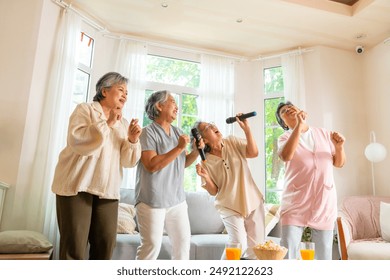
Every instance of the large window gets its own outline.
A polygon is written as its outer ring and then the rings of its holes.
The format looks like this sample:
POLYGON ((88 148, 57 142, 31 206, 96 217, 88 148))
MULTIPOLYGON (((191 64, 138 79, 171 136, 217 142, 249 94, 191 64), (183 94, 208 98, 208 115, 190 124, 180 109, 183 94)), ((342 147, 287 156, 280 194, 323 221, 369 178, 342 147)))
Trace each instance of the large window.
MULTIPOLYGON (((191 128, 198 118, 197 97, 196 89, 199 87, 200 71, 200 64, 197 62, 163 56, 152 55, 148 55, 147 70, 147 75, 148 87, 145 93, 145 102, 152 93, 158 90, 169 90, 175 98, 178 106, 178 119, 172 124, 181 128, 186 134, 190 135, 191 128)), ((195 164, 193 164, 185 169, 185 178, 184 187, 186 191, 196 191, 200 185, 198 177, 195 170, 195 164)), ((143 126, 150 125, 151 121, 144 113, 143 126)), ((188 148, 190 151, 190 144, 188 148)))
POLYGON ((276 121, 275 114, 279 102, 284 101, 284 94, 283 73, 281 67, 274 67, 270 68, 265 68, 263 73, 264 87, 264 110, 265 114, 264 118, 265 160, 265 167, 266 203, 280 203, 280 198, 283 187, 284 167, 284 163, 279 158, 277 152, 277 142, 278 138, 283 132, 283 130, 276 121))
POLYGON ((79 57, 78 65, 76 73, 74 86, 73 93, 73 102, 74 108, 77 104, 88 101, 88 92, 90 84, 91 73, 92 67, 92 61, 94 46, 94 39, 83 32, 81 32, 80 37, 78 48, 79 57))

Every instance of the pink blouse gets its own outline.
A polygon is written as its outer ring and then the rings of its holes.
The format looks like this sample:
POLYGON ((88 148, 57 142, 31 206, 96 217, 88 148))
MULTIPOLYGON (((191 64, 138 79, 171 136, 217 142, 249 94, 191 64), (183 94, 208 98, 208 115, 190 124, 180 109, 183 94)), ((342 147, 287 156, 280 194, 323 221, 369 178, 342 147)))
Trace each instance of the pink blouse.
MULTIPOLYGON (((333 162, 334 146, 330 137, 330 132, 324 129, 311 127, 314 140, 314 151, 309 150, 299 143, 292 159, 285 163, 285 185, 281 202, 281 225, 308 226, 320 230, 333 230, 335 221, 337 216, 337 196, 334 182, 333 169, 333 162)), ((288 131, 279 137, 278 141, 279 153, 292 133, 288 131)))

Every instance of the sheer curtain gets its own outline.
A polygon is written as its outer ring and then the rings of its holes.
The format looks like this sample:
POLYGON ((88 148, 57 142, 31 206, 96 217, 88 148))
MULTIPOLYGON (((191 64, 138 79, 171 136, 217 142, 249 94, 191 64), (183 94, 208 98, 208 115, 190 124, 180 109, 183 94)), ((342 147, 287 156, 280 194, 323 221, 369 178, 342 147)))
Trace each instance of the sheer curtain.
POLYGON ((304 70, 302 54, 300 52, 296 54, 287 54, 282 56, 281 59, 283 72, 285 99, 292 102, 295 105, 302 109, 306 109, 305 94, 305 89, 304 70))
MULTIPOLYGON (((54 245, 54 258, 58 258, 59 238, 57 227, 55 204, 55 196, 51 191, 51 186, 55 167, 58 159, 58 155, 65 145, 69 118, 72 108, 72 103, 73 83, 78 60, 77 47, 80 31, 81 33, 81 18, 72 11, 64 9, 61 16, 55 51, 48 88, 45 97, 45 103, 43 108, 42 119, 39 129, 39 140, 32 174, 31 185, 41 193, 47 202, 42 204, 42 213, 45 213, 44 228, 44 233, 54 245)), ((33 222, 37 219, 32 217, 27 220, 33 222)), ((36 211, 29 211, 29 213, 36 213, 36 211)))
MULTIPOLYGON (((144 107, 145 89, 145 81, 147 57, 147 51, 146 47, 143 43, 120 39, 115 68, 116 71, 129 78, 128 89, 128 100, 124 108, 124 117, 130 122, 132 118, 137 118, 139 121, 139 125, 142 126, 144 107)), ((135 188, 135 180, 136 168, 124 168, 122 188, 135 188)))
POLYGON ((232 126, 226 124, 226 118, 233 115, 234 107, 233 99, 234 97, 234 61, 226 58, 203 54, 201 57, 201 71, 198 106, 200 119, 207 122, 214 122, 218 127, 223 136, 226 136, 232 133, 232 126))

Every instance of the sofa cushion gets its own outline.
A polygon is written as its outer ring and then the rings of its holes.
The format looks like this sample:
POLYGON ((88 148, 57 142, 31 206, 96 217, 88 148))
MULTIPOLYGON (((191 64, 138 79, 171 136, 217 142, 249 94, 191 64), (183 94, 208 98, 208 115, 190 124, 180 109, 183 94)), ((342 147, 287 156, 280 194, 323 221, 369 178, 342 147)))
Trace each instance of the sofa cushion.
POLYGON ((117 233, 122 234, 133 234, 137 233, 136 228, 136 223, 134 219, 135 215, 135 210, 134 206, 126 203, 119 203, 118 210, 118 218, 117 229, 117 233))
POLYGON ((390 243, 385 241, 379 237, 375 239, 370 239, 362 241, 355 241, 350 243, 347 249, 348 259, 353 260, 390 260, 390 243))
POLYGON ((275 226, 276 226, 280 219, 280 208, 279 206, 281 205, 273 204, 266 204, 264 205, 265 211, 265 236, 269 235, 269 234, 275 226))
POLYGON ((221 233, 224 229, 224 225, 220 216, 214 205, 214 197, 209 195, 207 192, 186 192, 186 199, 188 206, 188 213, 190 222, 191 230, 191 234, 206 234, 221 233))
POLYGON ((0 232, 0 253, 9 253, 7 254, 16 253, 25 253, 23 254, 32 253, 41 253, 46 252, 53 248, 53 246, 49 240, 42 234, 38 232, 26 230, 12 230, 0 232))
POLYGON ((389 203, 381 202, 380 205, 380 224, 381 234, 382 238, 388 242, 390 242, 390 218, 389 220, 390 214, 390 205, 389 203))
POLYGON ((120 191, 120 202, 125 203, 132 205, 135 205, 135 189, 123 188, 121 188, 120 191))

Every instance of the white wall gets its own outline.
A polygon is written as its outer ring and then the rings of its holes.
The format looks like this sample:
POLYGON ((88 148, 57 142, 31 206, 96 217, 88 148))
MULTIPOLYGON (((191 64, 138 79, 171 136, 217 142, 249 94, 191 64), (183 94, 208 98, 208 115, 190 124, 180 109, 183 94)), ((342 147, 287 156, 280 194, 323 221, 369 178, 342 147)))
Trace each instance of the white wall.
MULTIPOLYGON (((369 131, 375 131, 376 137, 376 141, 384 145, 387 149, 387 156, 384 161, 374 164, 375 183, 376 189, 376 195, 383 195, 390 196, 389 172, 390 160, 390 73, 390 45, 385 45, 382 43, 363 55, 365 63, 364 70, 364 79, 365 83, 364 87, 365 95, 364 103, 359 110, 365 113, 368 124, 368 129, 364 137, 365 145, 369 144, 369 131)), ((369 181, 370 189, 372 184, 370 179, 369 181)), ((370 168, 368 165, 366 168, 370 168)))
POLYGON ((367 194, 369 185, 368 175, 369 167, 364 157, 364 148, 366 143, 367 127, 366 112, 364 109, 364 84, 363 67, 364 57, 358 56, 355 52, 323 47, 316 47, 313 52, 304 55, 307 112, 308 112, 311 126, 319 126, 342 133, 346 138, 345 148, 347 159, 345 166, 340 169, 335 169, 335 180, 338 194, 339 202, 346 196, 357 194, 367 194))

